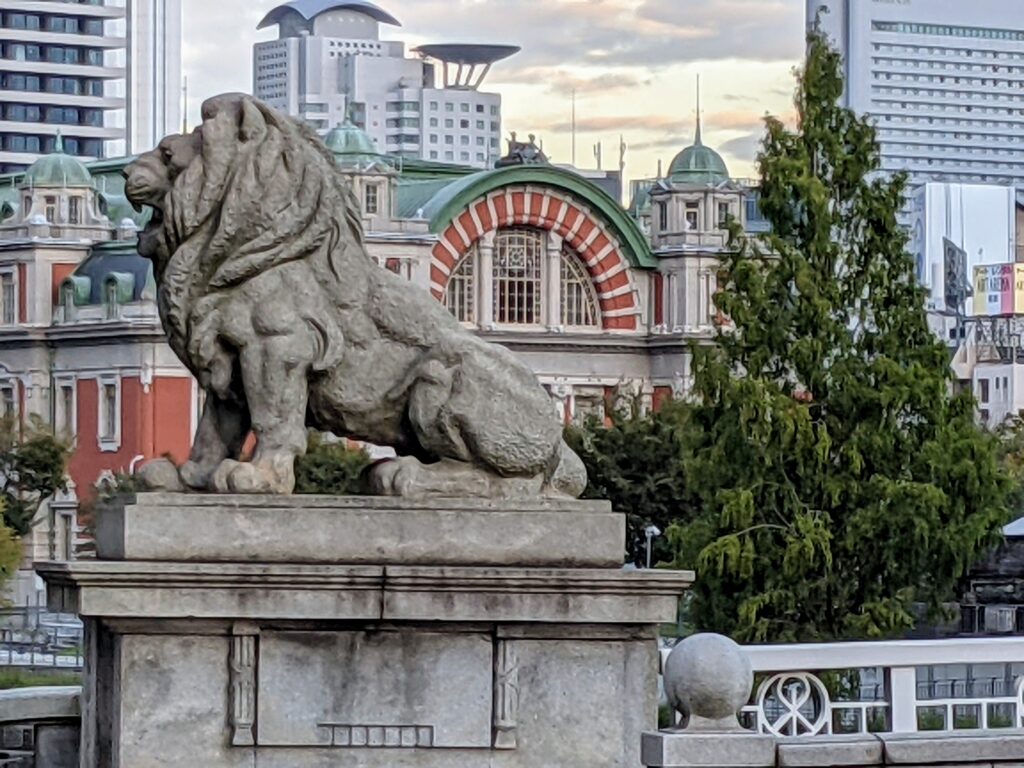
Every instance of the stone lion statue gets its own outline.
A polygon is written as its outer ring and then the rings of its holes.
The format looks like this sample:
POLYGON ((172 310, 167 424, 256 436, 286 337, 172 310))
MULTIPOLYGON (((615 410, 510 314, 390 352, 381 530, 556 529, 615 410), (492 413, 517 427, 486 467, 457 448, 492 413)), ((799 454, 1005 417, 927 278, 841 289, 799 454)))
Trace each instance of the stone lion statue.
POLYGON ((152 220, 139 237, 139 252, 154 262, 160 313, 171 347, 199 382, 207 397, 190 457, 180 468, 163 459, 143 467, 142 482, 159 489, 284 494, 294 491, 294 461, 306 449, 307 427, 395 449, 399 458, 373 466, 370 481, 375 492, 391 495, 463 495, 487 497, 546 495, 580 496, 587 481, 581 460, 563 443, 561 426, 550 398, 529 369, 505 349, 479 340, 425 291, 375 264, 364 249, 358 206, 331 154, 311 130, 247 95, 227 94, 204 103, 202 125, 191 134, 170 136, 125 169, 127 195, 133 205, 153 208, 152 220), (252 461, 240 462, 242 447, 251 431, 257 440, 252 461))

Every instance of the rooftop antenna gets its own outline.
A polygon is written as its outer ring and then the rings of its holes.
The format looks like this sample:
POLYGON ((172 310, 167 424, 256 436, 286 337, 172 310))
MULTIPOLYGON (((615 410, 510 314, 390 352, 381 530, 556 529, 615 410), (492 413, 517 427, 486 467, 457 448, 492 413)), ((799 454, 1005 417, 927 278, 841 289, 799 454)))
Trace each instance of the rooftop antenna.
POLYGON ((572 97, 571 101, 572 105, 571 126, 571 162, 574 168, 576 165, 576 90, 575 86, 572 90, 572 97))
POLYGON ((697 93, 696 97, 697 101, 697 113, 695 143, 696 146, 702 146, 702 136, 701 111, 700 73, 697 76, 697 93))
POLYGON ((603 170, 602 166, 603 162, 603 149, 602 142, 599 141, 598 143, 594 145, 594 154, 597 164, 597 170, 603 170))
POLYGON ((626 161, 627 145, 622 134, 620 134, 620 140, 619 149, 620 153, 619 158, 619 172, 620 176, 619 181, 620 185, 620 189, 624 189, 625 183, 625 171, 626 161))
POLYGON ((662 159, 658 158, 657 174, 657 178, 659 179, 663 178, 663 168, 662 159))

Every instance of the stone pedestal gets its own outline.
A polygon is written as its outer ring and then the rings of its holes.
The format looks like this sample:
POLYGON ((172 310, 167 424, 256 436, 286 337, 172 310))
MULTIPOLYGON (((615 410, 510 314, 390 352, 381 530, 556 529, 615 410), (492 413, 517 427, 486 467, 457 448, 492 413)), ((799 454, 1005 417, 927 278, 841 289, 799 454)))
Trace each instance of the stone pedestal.
POLYGON ((640 767, 640 733, 656 724, 657 624, 675 620, 678 597, 693 579, 690 573, 621 570, 624 521, 599 502, 402 501, 375 499, 204 497, 149 494, 99 513, 96 561, 41 565, 53 610, 77 611, 86 622, 86 677, 83 695, 83 768, 148 768, 189 765, 240 768, 585 768, 640 767))

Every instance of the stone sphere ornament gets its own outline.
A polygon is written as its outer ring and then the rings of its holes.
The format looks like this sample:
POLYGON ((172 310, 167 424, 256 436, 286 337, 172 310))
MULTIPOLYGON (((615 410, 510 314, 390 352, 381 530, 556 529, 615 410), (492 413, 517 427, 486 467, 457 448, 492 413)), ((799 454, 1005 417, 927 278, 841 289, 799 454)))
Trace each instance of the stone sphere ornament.
POLYGON ((716 634, 698 634, 685 639, 675 646, 666 661, 663 678, 665 691, 670 704, 681 714, 688 717, 687 731, 731 731, 742 730, 737 715, 748 702, 753 684, 753 674, 750 662, 741 647, 729 638, 716 634))

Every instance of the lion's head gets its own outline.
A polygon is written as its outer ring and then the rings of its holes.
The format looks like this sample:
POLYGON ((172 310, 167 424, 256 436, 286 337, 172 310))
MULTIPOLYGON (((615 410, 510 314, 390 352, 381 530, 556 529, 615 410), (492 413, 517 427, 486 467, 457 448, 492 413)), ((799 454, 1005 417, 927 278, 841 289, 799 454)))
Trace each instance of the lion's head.
POLYGON ((179 261, 190 270, 197 270, 209 286, 221 287, 243 280, 274 265, 305 256, 331 238, 337 239, 340 224, 356 238, 362 238, 354 199, 331 154, 311 129, 248 95, 228 94, 209 99, 202 107, 203 124, 190 135, 166 137, 156 149, 140 157, 125 169, 127 198, 135 206, 150 205, 156 212, 140 239, 140 252, 158 261, 179 261))

